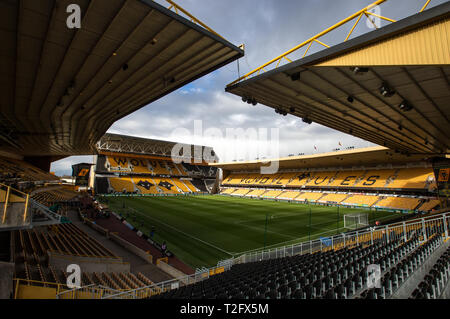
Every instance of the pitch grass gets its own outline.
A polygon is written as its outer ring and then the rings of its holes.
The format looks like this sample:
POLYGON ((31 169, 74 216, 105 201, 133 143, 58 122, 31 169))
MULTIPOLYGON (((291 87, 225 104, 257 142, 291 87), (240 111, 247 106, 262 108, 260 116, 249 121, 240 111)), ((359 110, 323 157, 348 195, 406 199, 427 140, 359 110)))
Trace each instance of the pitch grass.
POLYGON ((377 220, 387 220, 398 217, 398 214, 389 212, 331 207, 245 198, 240 198, 217 195, 199 195, 197 196, 157 197, 109 197, 101 200, 107 203, 112 211, 120 213, 126 217, 128 222, 146 234, 150 234, 151 226, 155 227, 154 239, 160 243, 166 241, 168 249, 174 253, 179 259, 194 268, 215 266, 219 260, 226 259, 244 252, 264 247, 277 247, 309 240, 310 231, 312 240, 324 236, 330 236, 343 231, 343 214, 362 212, 369 214, 369 221, 372 225, 377 220), (265 232, 266 216, 267 215, 267 232, 265 232), (310 226, 310 206, 311 208, 311 229, 310 226))

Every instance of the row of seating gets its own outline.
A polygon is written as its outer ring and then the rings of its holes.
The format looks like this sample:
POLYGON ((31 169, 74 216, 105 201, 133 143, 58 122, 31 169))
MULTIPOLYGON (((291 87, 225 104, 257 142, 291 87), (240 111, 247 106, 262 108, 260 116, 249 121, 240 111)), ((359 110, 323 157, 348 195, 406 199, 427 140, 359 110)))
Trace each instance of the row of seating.
POLYGON ((214 177, 218 168, 201 165, 195 165, 184 163, 175 163, 169 160, 165 160, 145 158, 135 158, 123 156, 106 156, 105 167, 109 172, 115 172, 124 173, 124 172, 140 174, 159 175, 184 176, 195 175, 200 175, 208 177, 214 177))
POLYGON ((310 299, 325 298, 329 299, 340 298, 348 299, 354 296, 364 287, 367 276, 367 266, 385 257, 395 253, 399 246, 406 244, 398 242, 392 242, 388 244, 378 243, 368 247, 357 246, 351 249, 344 248, 338 251, 332 250, 325 252, 292 256, 264 261, 235 265, 228 271, 192 285, 182 287, 151 298, 155 299, 200 299, 204 298, 211 299, 310 299))
POLYGON ((179 194, 197 192, 199 191, 189 180, 176 178, 139 177, 131 177, 124 176, 120 177, 110 177, 109 180, 110 189, 114 192, 121 193, 125 192, 129 193, 152 194, 179 194))
POLYGON ((72 224, 60 224, 50 226, 33 228, 32 230, 20 230, 14 232, 16 247, 15 255, 16 263, 23 261, 33 265, 40 264, 46 264, 48 261, 48 251, 65 255, 71 255, 85 257, 112 258, 110 259, 122 260, 92 237, 91 237, 76 226, 72 224))
MULTIPOLYGON (((145 287, 152 285, 153 283, 150 279, 140 272, 135 275, 135 274, 128 272, 82 272, 81 281, 82 286, 95 285, 110 288, 116 290, 123 291, 145 287)), ((64 271, 51 266, 33 265, 25 262, 16 267, 16 278, 32 281, 34 285, 41 285, 44 287, 52 287, 52 284, 59 284, 66 285, 68 274, 64 271)))
POLYGON ((362 188, 377 188, 400 189, 428 189, 430 186, 436 188, 434 173, 431 168, 407 168, 403 169, 398 169, 346 171, 304 172, 290 172, 280 173, 273 175, 267 175, 255 173, 233 173, 223 179, 223 185, 236 185, 247 186, 254 185, 275 186, 280 187, 284 186, 307 187, 332 187, 339 188, 343 187, 362 188))
POLYGON ((223 188, 221 194, 237 196, 256 197, 300 201, 310 201, 322 203, 337 204, 353 206, 359 206, 385 208, 392 209, 413 210, 418 209, 422 211, 429 211, 440 205, 440 201, 436 199, 432 199, 426 200, 418 198, 408 197, 398 197, 378 195, 363 195, 343 193, 329 193, 319 192, 297 191, 282 191, 259 189, 237 188, 223 188))
POLYGON ((60 179, 54 175, 44 171, 24 161, 14 159, 14 160, 3 157, 0 157, 0 181, 9 183, 9 181, 18 180, 22 182, 31 181, 52 181, 60 179))
POLYGON ((410 297, 410 299, 437 299, 441 297, 444 290, 447 286, 450 280, 450 246, 441 256, 436 262, 433 267, 425 277, 424 279, 413 292, 410 297))
POLYGON ((413 250, 413 252, 406 255, 399 255, 396 260, 390 261, 387 263, 381 263, 382 276, 380 280, 379 287, 375 287, 368 289, 366 289, 361 293, 360 298, 365 299, 389 299, 402 285, 423 263, 443 242, 442 236, 438 235, 439 236, 434 235, 424 244, 418 243, 417 248, 413 250))
POLYGON ((34 194, 32 197, 34 200, 48 207, 52 206, 55 203, 66 202, 75 199, 79 194, 72 190, 62 187, 55 189, 54 188, 40 192, 34 194))

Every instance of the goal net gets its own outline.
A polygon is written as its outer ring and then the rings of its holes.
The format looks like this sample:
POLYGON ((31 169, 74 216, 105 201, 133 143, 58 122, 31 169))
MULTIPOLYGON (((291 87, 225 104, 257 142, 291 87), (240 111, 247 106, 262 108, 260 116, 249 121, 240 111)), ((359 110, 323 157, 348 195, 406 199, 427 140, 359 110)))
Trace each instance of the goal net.
POLYGON ((368 214, 366 213, 354 213, 352 214, 348 214, 344 215, 344 228, 349 229, 357 229, 362 227, 369 226, 368 219, 368 214))

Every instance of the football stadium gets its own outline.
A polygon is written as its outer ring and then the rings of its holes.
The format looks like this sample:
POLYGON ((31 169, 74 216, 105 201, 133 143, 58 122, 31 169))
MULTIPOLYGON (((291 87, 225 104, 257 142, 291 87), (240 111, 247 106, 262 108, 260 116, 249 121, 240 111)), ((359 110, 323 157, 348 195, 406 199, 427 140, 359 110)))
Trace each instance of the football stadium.
MULTIPOLYGON (((334 24, 323 20, 323 30, 310 30, 315 35, 253 70, 222 86, 225 94, 248 106, 272 109, 273 119, 289 115, 307 124, 315 123, 373 144, 366 147, 345 147, 309 154, 227 161, 212 146, 148 138, 109 131, 114 123, 196 81, 246 57, 243 45, 234 45, 183 7, 183 1, 121 0, 9 0, 0 2, 1 57, 0 114, 0 299, 140 299, 150 302, 165 299, 244 299, 450 299, 450 119, 450 1, 414 0, 421 10, 397 21, 371 10, 390 0, 378 0, 334 24), (51 172, 52 162, 79 155, 91 156, 92 161, 73 164, 71 177, 60 177, 51 172), (329 46, 322 37, 345 25, 348 29, 347 37, 329 46), (364 34, 353 35, 356 26, 366 20, 375 27, 364 34), (375 18, 385 23, 377 28, 375 18)), ((211 113, 220 106, 210 105, 211 113)))

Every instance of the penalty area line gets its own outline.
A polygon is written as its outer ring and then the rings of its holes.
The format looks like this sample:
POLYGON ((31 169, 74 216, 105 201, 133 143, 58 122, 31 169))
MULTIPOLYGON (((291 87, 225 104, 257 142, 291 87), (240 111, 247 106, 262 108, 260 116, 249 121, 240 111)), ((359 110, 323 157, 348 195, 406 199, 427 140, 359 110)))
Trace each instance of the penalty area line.
POLYGON ((198 241, 213 248, 222 252, 228 255, 233 256, 232 252, 229 252, 214 245, 198 238, 182 231, 176 228, 157 219, 142 213, 134 209, 132 209, 132 211, 144 217, 144 218, 151 219, 161 224, 186 236, 190 238, 198 241))

